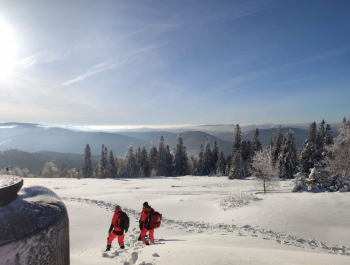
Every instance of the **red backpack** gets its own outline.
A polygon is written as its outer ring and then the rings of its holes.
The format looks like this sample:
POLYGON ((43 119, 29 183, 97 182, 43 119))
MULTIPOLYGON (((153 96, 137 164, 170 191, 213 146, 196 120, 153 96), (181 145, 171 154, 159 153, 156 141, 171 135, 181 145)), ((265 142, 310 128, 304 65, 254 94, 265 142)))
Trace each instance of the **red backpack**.
POLYGON ((150 223, 149 225, 150 229, 155 229, 160 227, 162 218, 162 214, 156 211, 154 211, 151 215, 150 219, 150 223))

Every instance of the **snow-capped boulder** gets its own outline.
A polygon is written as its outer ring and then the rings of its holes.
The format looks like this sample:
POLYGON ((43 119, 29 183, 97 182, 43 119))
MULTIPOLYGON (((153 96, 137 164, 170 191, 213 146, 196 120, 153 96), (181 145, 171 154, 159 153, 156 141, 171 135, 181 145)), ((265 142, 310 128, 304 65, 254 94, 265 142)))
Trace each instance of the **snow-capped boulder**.
POLYGON ((65 265, 70 263, 69 250, 69 225, 68 214, 65 206, 61 199, 52 191, 44 187, 38 186, 24 187, 18 194, 17 198, 6 206, 0 206, 0 265, 5 264, 60 264, 65 265))

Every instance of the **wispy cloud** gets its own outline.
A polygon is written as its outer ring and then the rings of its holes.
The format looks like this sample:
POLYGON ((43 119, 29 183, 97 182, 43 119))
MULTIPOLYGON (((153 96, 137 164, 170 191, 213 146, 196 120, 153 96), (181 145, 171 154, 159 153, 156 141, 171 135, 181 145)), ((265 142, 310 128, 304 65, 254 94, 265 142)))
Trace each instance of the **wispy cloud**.
POLYGON ((162 42, 162 43, 150 45, 136 50, 132 51, 127 54, 127 56, 134 55, 138 53, 144 52, 147 51, 158 48, 159 47, 164 46, 169 44, 171 42, 162 42))
POLYGON ((44 50, 42 51, 37 53, 33 55, 27 57, 17 62, 16 66, 25 69, 29 68, 39 63, 44 63, 51 62, 68 58, 70 55, 70 51, 58 51, 60 52, 44 50))
POLYGON ((104 71, 116 68, 121 65, 117 63, 104 62, 106 63, 101 63, 94 66, 87 70, 88 71, 74 78, 63 83, 61 84, 65 86, 73 84, 73 83, 81 81, 87 78, 97 74, 104 71))
POLYGON ((223 21, 227 21, 237 19, 248 16, 268 10, 274 8, 283 4, 285 4, 285 2, 278 0, 267 0, 265 1, 243 1, 239 4, 234 4, 230 3, 228 7, 226 3, 221 5, 221 12, 217 12, 220 15, 214 14, 207 15, 203 20, 208 22, 223 21))

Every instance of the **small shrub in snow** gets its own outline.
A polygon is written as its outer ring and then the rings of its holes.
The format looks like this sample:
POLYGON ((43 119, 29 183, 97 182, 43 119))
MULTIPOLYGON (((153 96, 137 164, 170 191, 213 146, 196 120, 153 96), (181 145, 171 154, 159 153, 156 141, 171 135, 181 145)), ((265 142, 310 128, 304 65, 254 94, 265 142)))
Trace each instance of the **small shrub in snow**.
POLYGON ((239 208, 249 204, 250 201, 255 201, 260 199, 254 194, 243 191, 237 191, 225 197, 220 201, 220 206, 224 211, 228 209, 229 208, 239 208))

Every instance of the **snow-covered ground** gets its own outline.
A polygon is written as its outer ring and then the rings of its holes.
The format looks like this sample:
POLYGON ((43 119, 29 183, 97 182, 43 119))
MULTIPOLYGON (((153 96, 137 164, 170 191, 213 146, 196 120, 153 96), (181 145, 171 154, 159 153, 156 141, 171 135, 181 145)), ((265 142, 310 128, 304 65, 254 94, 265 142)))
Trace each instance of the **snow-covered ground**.
POLYGON ((150 265, 163 264, 167 265, 190 264, 221 264, 350 264, 350 193, 291 193, 293 186, 292 181, 282 181, 279 189, 265 195, 258 190, 251 180, 231 180, 221 177, 199 177, 188 176, 173 178, 114 179, 24 179, 24 186, 37 185, 48 187, 60 196, 68 209, 70 224, 70 234, 71 264, 121 264, 125 265, 136 264, 150 265), (163 214, 163 222, 161 227, 155 231, 156 245, 145 246, 137 240, 139 231, 138 226, 139 211, 146 200, 152 207, 163 214), (126 249, 120 250, 115 239, 111 252, 105 252, 107 234, 112 216, 112 207, 118 203, 130 217, 131 225, 125 239, 126 249))

